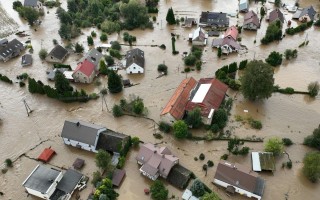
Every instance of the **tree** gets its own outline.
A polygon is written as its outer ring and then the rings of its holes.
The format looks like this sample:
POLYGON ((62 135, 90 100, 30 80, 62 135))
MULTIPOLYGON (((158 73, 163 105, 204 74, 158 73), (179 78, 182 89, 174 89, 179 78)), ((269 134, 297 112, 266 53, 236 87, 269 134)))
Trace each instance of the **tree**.
POLYGON ((318 95, 319 91, 319 83, 316 81, 314 82, 309 83, 308 87, 309 95, 312 97, 314 97, 318 95))
POLYGON ((104 42, 108 40, 107 34, 106 33, 102 33, 100 37, 100 39, 103 43, 104 42))
POLYGON ((157 181, 154 181, 150 188, 151 196, 152 199, 155 200, 167 200, 168 196, 168 191, 165 187, 163 183, 159 180, 155 180, 157 181))
POLYGON ((111 49, 112 49, 120 51, 121 50, 121 46, 119 42, 117 41, 113 41, 111 45, 111 49))
POLYGON ((46 49, 41 49, 39 52, 39 56, 41 60, 44 60, 48 54, 46 49))
POLYGON ((282 54, 281 54, 278 52, 274 51, 270 53, 268 57, 265 61, 272 66, 276 66, 281 65, 282 61, 282 54))
POLYGON ((275 3, 274 3, 276 7, 280 7, 281 3, 281 0, 275 0, 275 3))
POLYGON ((174 136, 179 139, 186 138, 188 136, 189 132, 188 133, 188 128, 187 124, 183 121, 181 120, 177 120, 179 121, 176 121, 173 125, 174 136))
POLYGON ((217 53, 218 58, 220 58, 222 55, 222 51, 221 47, 219 47, 217 53))
POLYGON ((135 114, 140 115, 143 113, 144 109, 144 104, 142 99, 138 97, 138 98, 134 100, 133 104, 133 108, 132 109, 135 114))
POLYGON ((319 127, 315 129, 314 128, 313 134, 308 136, 304 138, 304 142, 303 144, 313 148, 317 148, 316 149, 320 150, 320 124, 319 127))
POLYGON ((290 49, 286 49, 284 55, 287 60, 288 60, 292 58, 296 58, 297 56, 298 51, 296 49, 292 50, 290 49))
POLYGON ((75 45, 75 52, 78 53, 83 53, 84 49, 84 47, 80 44, 77 42, 75 45))
POLYGON ((93 45, 94 43, 93 38, 91 36, 87 36, 87 42, 89 46, 93 45))
POLYGON ((13 167, 13 163, 11 159, 10 160, 9 158, 5 160, 5 163, 6 167, 13 167))
POLYGON ((241 90, 244 97, 252 101, 261 99, 268 98, 272 95, 274 82, 273 73, 274 75, 273 69, 270 65, 265 63, 261 61, 254 60, 248 63, 243 75, 240 79, 241 85, 241 90))
POLYGON ((302 170, 304 175, 312 182, 317 182, 320 177, 320 152, 311 152, 306 154, 303 161, 304 165, 302 170))
POLYGON ((159 126, 159 130, 165 133, 169 133, 170 132, 172 128, 171 125, 163 121, 160 121, 159 126))
POLYGON ((106 61, 108 66, 112 66, 114 63, 114 58, 111 56, 105 56, 105 61, 106 61))
POLYGON ((166 19, 167 22, 171 25, 175 24, 176 22, 173 10, 172 8, 169 8, 167 12, 166 19))
POLYGON ((266 12, 264 7, 262 6, 260 9, 260 15, 261 19, 265 16, 266 12))
POLYGON ((119 195, 118 193, 114 191, 112 181, 108 178, 106 178, 102 180, 100 185, 96 189, 94 195, 94 200, 100 200, 100 197, 103 200, 116 200, 119 195))
POLYGON ((221 129, 225 127, 226 125, 226 121, 227 123, 228 117, 227 112, 223 109, 219 108, 218 110, 214 112, 213 119, 211 120, 215 123, 212 125, 216 124, 221 129))
POLYGON ((107 33, 110 34, 111 34, 115 32, 120 32, 121 28, 120 24, 118 22, 108 21, 110 20, 105 20, 101 25, 101 29, 102 31, 107 33))
POLYGON ((202 124, 202 120, 201 109, 198 107, 197 107, 192 110, 188 112, 186 122, 188 125, 194 128, 199 128, 202 124))
POLYGON ((222 200, 220 198, 216 193, 212 192, 210 193, 206 193, 199 199, 202 200, 222 200))
POLYGON ((123 87, 121 77, 113 71, 110 71, 109 75, 108 73, 108 88, 111 94, 112 93, 117 93, 121 92, 123 87))
POLYGON ((119 117, 123 115, 123 111, 121 107, 120 106, 115 104, 112 109, 113 116, 115 117, 119 117))
POLYGON ((190 54, 184 58, 184 64, 187 66, 191 66, 195 65, 196 61, 197 61, 196 57, 192 54, 190 54))
POLYGON ((268 27, 265 35, 264 38, 261 39, 261 43, 263 44, 267 44, 275 40, 281 40, 282 38, 282 32, 281 23, 280 25, 279 20, 273 21, 275 22, 270 23, 268 27))
POLYGON ((23 10, 24 16, 27 20, 30 25, 33 26, 34 23, 37 19, 38 21, 38 19, 40 15, 38 11, 30 7, 23 7, 23 10))
POLYGON ((235 138, 231 138, 228 142, 228 146, 227 150, 231 153, 235 155, 247 155, 249 152, 249 147, 242 147, 242 149, 240 149, 240 146, 244 144, 244 142, 239 140, 236 136, 235 138))
POLYGON ((205 193, 205 188, 204 184, 199 180, 197 179, 196 178, 190 188, 190 190, 195 197, 200 197, 204 195, 205 193))
POLYGON ((136 148, 139 146, 140 141, 139 137, 133 137, 131 140, 132 145, 135 149, 136 148))
POLYGON ((106 170, 110 169, 111 165, 111 157, 109 153, 102 149, 101 149, 97 151, 99 152, 95 155, 95 160, 96 166, 104 171, 105 170, 106 170))
POLYGON ((167 74, 168 67, 164 64, 159 64, 157 69, 159 73, 160 72, 161 72, 165 74, 166 76, 167 74))
POLYGON ((96 37, 97 35, 95 31, 92 31, 91 34, 92 37, 96 37))
POLYGON ((266 143, 264 149, 267 152, 272 152, 275 156, 279 155, 283 153, 284 148, 282 140, 276 137, 272 137, 274 138, 270 138, 266 143))
POLYGON ((102 60, 100 60, 99 67, 99 72, 104 75, 108 75, 109 73, 109 71, 104 61, 102 60))
POLYGON ((71 84, 70 83, 61 72, 56 72, 55 77, 55 86, 56 90, 58 93, 59 94, 64 94, 64 93, 69 91, 73 91, 73 87, 69 85, 71 84))
POLYGON ((101 181, 102 180, 102 176, 100 172, 98 171, 94 172, 93 173, 93 177, 91 181, 91 182, 96 188, 97 183, 101 181))
POLYGON ((18 1, 14 1, 13 4, 13 9, 16 10, 18 9, 16 8, 21 8, 22 7, 22 3, 21 2, 17 0, 18 1))
POLYGON ((71 39, 71 25, 62 23, 60 24, 60 28, 58 32, 61 38, 69 40, 71 39))

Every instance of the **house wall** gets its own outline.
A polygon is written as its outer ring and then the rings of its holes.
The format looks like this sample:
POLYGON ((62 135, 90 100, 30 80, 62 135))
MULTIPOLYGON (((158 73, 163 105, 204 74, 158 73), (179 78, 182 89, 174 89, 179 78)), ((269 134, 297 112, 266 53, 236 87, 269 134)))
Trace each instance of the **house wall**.
POLYGON ((205 39, 205 41, 196 40, 192 41, 192 45, 201 46, 205 46, 207 41, 207 39, 205 39))
POLYGON ((126 73, 129 74, 135 74, 144 73, 144 68, 141 67, 135 63, 133 63, 133 64, 126 68, 126 73))
POLYGON ((304 15, 299 18, 299 21, 304 21, 306 19, 307 22, 311 21, 311 20, 308 14, 304 15))
POLYGON ((95 74, 94 70, 93 72, 89 77, 80 71, 78 71, 71 76, 73 77, 75 82, 86 83, 91 83, 93 81, 95 74))
POLYGON ((258 28, 255 24, 251 23, 250 23, 243 25, 243 27, 244 29, 257 30, 258 28))
POLYGON ((96 147, 92 145, 87 144, 73 140, 67 138, 63 138, 65 144, 68 145, 79 148, 89 151, 96 153, 97 153, 96 147))
POLYGON ((217 179, 214 179, 213 183, 214 182, 216 184, 225 188, 227 188, 228 185, 229 187, 229 185, 234 187, 235 188, 235 192, 240 193, 238 194, 244 195, 250 198, 253 197, 257 199, 257 200, 261 200, 262 197, 257 195, 250 192, 237 187, 233 185, 229 184, 217 179))
POLYGON ((146 171, 141 170, 141 167, 139 171, 143 174, 143 175, 148 177, 149 178, 154 181, 158 178, 159 174, 158 172, 156 175, 152 176, 145 172, 146 171))
POLYGON ((50 55, 49 55, 44 59, 48 62, 58 63, 62 63, 64 61, 59 59, 58 59, 50 55))

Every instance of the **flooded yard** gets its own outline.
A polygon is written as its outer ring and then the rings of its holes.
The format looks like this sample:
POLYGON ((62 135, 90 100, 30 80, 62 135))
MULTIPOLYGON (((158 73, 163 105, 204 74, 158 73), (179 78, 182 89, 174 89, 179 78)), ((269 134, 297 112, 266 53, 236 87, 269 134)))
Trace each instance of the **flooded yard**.
MULTIPOLYGON (((96 169, 94 161, 94 154, 65 146, 60 136, 65 119, 78 119, 103 125, 110 129, 132 136, 138 136, 142 141, 154 143, 162 142, 179 158, 181 164, 192 171, 223 199, 248 199, 239 195, 230 197, 211 183, 221 156, 227 152, 227 141, 198 142, 185 140, 177 141, 170 135, 165 135, 162 140, 155 139, 152 134, 156 131, 154 121, 127 116, 114 118, 101 103, 101 99, 89 101, 88 103, 73 103, 67 104, 39 95, 29 93, 27 87, 21 89, 18 84, 10 85, 0 82, 0 168, 4 166, 3 161, 7 158, 15 160, 14 167, 5 174, 0 174, 0 191, 5 194, 0 199, 37 199, 26 194, 21 184, 38 162, 29 158, 36 158, 45 147, 51 147, 58 153, 48 165, 69 168, 77 157, 84 158, 87 162, 82 172, 89 177, 96 169), (207 177, 201 167, 205 161, 193 161, 200 153, 204 153, 207 160, 212 160, 216 166, 209 168, 207 177), (27 102, 33 111, 28 118, 24 107, 23 100, 27 102), (26 156, 17 158, 26 152, 26 156)), ((237 13, 237 0, 221 0, 206 1, 186 0, 161 0, 159 4, 159 12, 153 30, 135 30, 128 33, 137 37, 137 46, 145 52, 146 66, 144 75, 128 75, 123 71, 119 71, 124 79, 129 78, 132 82, 140 85, 124 89, 122 93, 115 95, 107 95, 106 98, 109 109, 122 98, 134 94, 142 98, 149 112, 148 117, 158 122, 160 113, 181 81, 187 77, 202 78, 214 76, 216 70, 227 64, 253 58, 263 60, 274 50, 282 53, 289 48, 298 50, 298 58, 285 62, 275 69, 275 83, 281 87, 290 87, 304 92, 311 81, 320 81, 320 49, 318 45, 320 29, 313 27, 293 36, 287 36, 280 42, 262 46, 259 41, 264 36, 268 23, 263 18, 261 28, 257 32, 241 31, 241 43, 249 48, 248 53, 241 55, 234 54, 218 59, 216 50, 209 45, 205 47, 202 59, 206 62, 200 72, 180 73, 185 69, 181 53, 189 51, 191 46, 188 42, 188 35, 194 29, 186 29, 179 26, 168 26, 165 19, 168 8, 172 7, 177 17, 198 17, 202 11, 220 11, 230 13, 237 13), (171 33, 179 34, 179 38, 176 42, 176 48, 181 54, 172 56, 171 33), (168 75, 158 78, 157 66, 164 62, 168 67, 168 75), (298 48, 307 36, 309 43, 306 47, 298 48), (150 46, 165 44, 166 50, 150 46), (256 39, 257 43, 252 42, 256 39)), ((275 93, 270 98, 263 101, 249 102, 242 97, 241 93, 229 91, 229 96, 235 99, 227 129, 232 130, 232 134, 240 137, 253 136, 268 138, 274 136, 291 138, 295 144, 285 149, 294 163, 291 170, 281 168, 282 162, 287 160, 287 156, 280 156, 277 160, 275 173, 260 173, 267 180, 263 200, 287 199, 294 200, 309 200, 318 199, 320 192, 320 184, 312 184, 301 174, 302 162, 305 153, 312 150, 302 145, 303 138, 310 134, 320 123, 320 100, 319 96, 314 99, 304 95, 287 95, 275 93), (249 116, 262 122, 263 128, 257 131, 235 122, 234 115, 249 116)), ((53 66, 40 60, 38 53, 41 48, 45 48, 49 51, 54 47, 52 39, 57 39, 59 43, 65 45, 58 34, 59 22, 55 14, 56 8, 46 10, 41 26, 36 29, 30 27, 12 8, 13 0, 1 1, 0 14, 0 38, 3 30, 16 30, 9 28, 19 26, 19 31, 26 31, 30 36, 18 39, 24 42, 30 39, 34 50, 33 57, 34 61, 32 66, 21 68, 21 56, 4 63, 0 61, 0 73, 15 81, 17 75, 24 73, 46 84, 54 85, 47 81, 45 71, 53 66), (11 25, 7 25, 3 10, 5 10, 11 25), (11 17, 15 22, 10 21, 11 17)), ((136 199, 151 199, 144 194, 143 189, 151 185, 151 181, 140 175, 135 159, 136 151, 132 151, 128 156, 125 168, 128 174, 119 190, 119 200, 136 199)), ((107 79, 99 76, 102 86, 73 84, 77 88, 84 88, 88 93, 97 92, 107 85, 107 79)), ((93 29, 100 35, 100 31, 94 28, 82 29, 83 34, 71 42, 78 42, 84 45, 86 53, 88 49, 86 38, 93 29)), ((251 167, 251 156, 230 156, 228 160, 251 167)), ((316 0, 299 0, 301 8, 312 4, 319 13, 320 2, 316 0)), ((64 63, 70 64, 74 70, 81 55, 71 54, 64 63)), ((239 14, 239 18, 235 17, 230 18, 230 25, 242 24, 244 14, 239 14)), ((245 143, 254 151, 263 150, 263 143, 245 143)), ((118 40, 123 43, 122 34, 113 34, 108 36, 108 42, 118 40)), ((169 185, 169 197, 173 194, 178 198, 183 192, 169 185)), ((94 188, 90 185, 80 193, 81 199, 85 199, 94 188)), ((257 4, 253 1, 249 7, 255 11, 261 7, 261 3, 257 4)), ((286 20, 291 20, 292 13, 284 12, 286 20)), ((132 47, 122 46, 122 55, 132 47)), ((267 3, 268 12, 273 8, 272 4, 267 3)), ((62 7, 66 8, 66 0, 61 0, 62 7)), ((95 40, 96 47, 100 42, 98 36, 95 40)), ((295 3, 291 0, 283 0, 284 3, 295 3)), ((14 39, 16 35, 10 35, 7 39, 14 39)), ((198 130, 194 134, 204 134, 198 130)), ((209 43, 213 42, 211 37, 209 43)))

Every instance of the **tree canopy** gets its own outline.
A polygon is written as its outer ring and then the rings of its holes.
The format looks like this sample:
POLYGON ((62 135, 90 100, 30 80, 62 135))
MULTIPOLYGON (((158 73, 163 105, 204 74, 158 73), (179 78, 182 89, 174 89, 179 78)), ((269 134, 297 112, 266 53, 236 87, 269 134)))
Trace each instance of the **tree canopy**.
POLYGON ((278 53, 280 52, 272 51, 269 55, 267 59, 265 61, 272 66, 276 66, 281 65, 282 61, 282 54, 278 53))
POLYGON ((177 120, 179 121, 174 122, 173 126, 174 136, 179 139, 185 138, 187 137, 189 133, 188 131, 188 127, 186 123, 182 120, 177 120))
POLYGON ((305 138, 304 139, 304 145, 306 145, 310 147, 315 148, 319 150, 320 150, 320 124, 319 127, 315 129, 314 128, 313 134, 308 136, 305 138))
POLYGON ((319 83, 317 81, 309 83, 308 88, 309 93, 311 97, 314 97, 318 95, 320 86, 319 87, 319 83))
POLYGON ((102 180, 100 186, 96 188, 96 189, 94 193, 94 200, 116 200, 119 195, 118 193, 114 191, 112 181, 110 179, 106 178, 102 180))
POLYGON ((283 153, 284 148, 282 140, 276 137, 272 137, 274 138, 271 138, 266 142, 264 150, 267 152, 271 152, 275 155, 279 155, 283 153))
POLYGON ((320 152, 310 152, 305 155, 303 162, 304 164, 303 169, 303 173, 310 181, 315 182, 320 178, 320 152))
POLYGON ((192 126, 194 128, 199 128, 202 124, 202 120, 201 109, 198 107, 197 107, 192 110, 188 112, 186 121, 188 125, 192 126))
POLYGON ((60 72, 56 72, 55 79, 55 85, 56 91, 60 94, 62 94, 69 91, 73 91, 73 87, 70 84, 69 80, 65 78, 65 76, 60 72))
POLYGON ((265 63, 262 61, 252 60, 254 61, 249 62, 246 67, 243 75, 240 79, 241 83, 241 90, 244 97, 252 101, 271 97, 273 90, 274 81, 273 74, 274 74, 273 69, 269 64, 265 63))
POLYGON ((282 36, 282 31, 281 24, 279 20, 277 20, 271 23, 270 23, 267 29, 265 36, 261 39, 261 43, 263 44, 267 44, 273 41, 277 40, 281 40, 282 36))
POLYGON ((172 8, 169 8, 167 12, 166 19, 166 20, 168 23, 168 24, 172 25, 176 23, 176 22, 173 10, 172 8))
POLYGON ((190 190, 195 197, 200 197, 204 195, 205 193, 205 188, 204 184, 199 180, 197 179, 196 178, 190 188, 190 190))
POLYGON ((108 73, 108 88, 111 94, 112 93, 118 93, 122 91, 123 86, 121 77, 113 71, 110 71, 109 75, 108 73))
POLYGON ((213 193, 206 193, 199 199, 202 200, 222 200, 220 198, 216 193, 212 192, 213 193))
POLYGON ((111 157, 109 153, 104 150, 100 149, 96 155, 95 156, 95 160, 96 166, 103 170, 106 170, 110 168, 111 164, 111 157))
POLYGON ((167 200, 168 198, 168 191, 165 187, 163 183, 159 180, 155 180, 157 181, 154 181, 150 188, 151 196, 153 200, 167 200))

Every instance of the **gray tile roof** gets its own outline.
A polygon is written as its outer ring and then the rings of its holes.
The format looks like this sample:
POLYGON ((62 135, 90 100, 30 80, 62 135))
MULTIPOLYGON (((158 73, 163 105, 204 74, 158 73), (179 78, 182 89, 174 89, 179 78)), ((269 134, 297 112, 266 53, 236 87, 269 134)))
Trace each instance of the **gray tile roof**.
POLYGON ((36 7, 37 5, 38 0, 25 0, 24 2, 24 6, 36 7))
POLYGON ((98 68, 97 68, 99 65, 99 63, 101 59, 103 56, 99 51, 94 48, 90 50, 85 56, 85 57, 80 60, 84 61, 86 58, 89 62, 93 63, 97 71, 98 68))
POLYGON ((13 57, 18 56, 20 53, 24 48, 23 44, 19 41, 17 39, 13 39, 13 40, 9 42, 6 46, 0 49, 0 56, 4 58, 13 57))
POLYGON ((27 54, 26 54, 22 56, 22 61, 21 62, 22 66, 24 66, 31 65, 33 61, 32 56, 33 55, 27 54))
POLYGON ((63 61, 67 55, 68 53, 68 52, 65 48, 60 45, 56 45, 50 52, 48 55, 49 58, 51 56, 55 58, 63 61))
POLYGON ((239 11, 243 11, 248 10, 249 6, 248 4, 248 0, 240 0, 239 5, 239 11))
POLYGON ((228 18, 226 13, 218 12, 202 12, 200 18, 200 23, 203 23, 208 25, 209 26, 229 26, 229 18, 228 18))
POLYGON ((86 122, 78 120, 66 120, 64 124, 64 126, 61 135, 64 138, 66 138, 80 142, 91 145, 96 145, 96 141, 98 138, 98 133, 101 129, 101 131, 106 130, 106 128, 102 126, 93 124, 86 122))
POLYGON ((57 178, 61 171, 52 168, 48 168, 44 166, 40 165, 39 164, 25 181, 23 184, 23 186, 39 192, 42 193, 46 193, 46 192, 53 183, 53 181, 57 178))
POLYGON ((312 22, 314 19, 314 15, 315 17, 316 12, 313 7, 314 6, 310 6, 308 7, 303 9, 301 12, 299 17, 301 17, 305 15, 308 15, 310 18, 312 22))
POLYGON ((144 52, 138 48, 137 48, 127 51, 126 58, 126 67, 127 67, 131 66, 134 63, 140 66, 140 67, 144 68, 145 63, 144 52))
POLYGON ((79 182, 83 176, 84 175, 72 169, 68 169, 63 176, 63 177, 59 183, 57 185, 57 189, 58 189, 65 192, 65 193, 70 194, 74 190, 76 186, 79 182))

